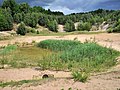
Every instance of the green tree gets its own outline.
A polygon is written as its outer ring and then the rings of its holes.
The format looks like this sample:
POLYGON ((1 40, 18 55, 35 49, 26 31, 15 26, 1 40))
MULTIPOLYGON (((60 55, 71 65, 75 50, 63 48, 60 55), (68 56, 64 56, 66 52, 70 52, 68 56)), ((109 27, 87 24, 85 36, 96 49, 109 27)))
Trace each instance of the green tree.
POLYGON ((8 13, 6 9, 0 9, 0 31, 5 31, 14 29, 13 28, 13 19, 11 15, 10 16, 9 11, 8 13))
POLYGON ((25 27, 25 25, 22 21, 22 24, 21 22, 17 30, 17 34, 24 35, 28 32, 27 31, 25 27))
POLYGON ((79 31, 83 31, 84 26, 82 22, 80 22, 77 27, 78 32, 79 31))
POLYGON ((120 18, 115 24, 115 26, 113 28, 113 32, 120 32, 120 18))
POLYGON ((80 22, 82 23, 78 24, 77 29, 79 31, 91 31, 89 30, 93 27, 92 26, 89 22, 84 22, 86 23, 80 22))
POLYGON ((68 20, 65 24, 65 30, 66 32, 70 32, 75 31, 75 27, 74 22, 73 22, 70 20, 68 20))
POLYGON ((19 12, 19 5, 14 1, 16 0, 4 0, 3 5, 2 3, 2 8, 6 9, 4 8, 10 8, 12 15, 12 17, 15 13, 19 12))
POLYGON ((23 3, 19 5, 20 12, 29 13, 30 11, 30 5, 29 7, 28 3, 23 3))
POLYGON ((48 21, 48 26, 47 24, 48 29, 54 32, 58 32, 58 22, 57 24, 56 20, 52 21, 48 21))
POLYGON ((36 26, 38 22, 38 14, 36 13, 27 13, 24 18, 24 23, 28 26, 32 27, 36 27, 36 26))
POLYGON ((44 15, 40 16, 39 21, 38 19, 38 24, 42 26, 47 26, 48 21, 48 17, 46 16, 42 16, 44 15))
POLYGON ((89 22, 85 22, 87 23, 84 23, 84 30, 90 31, 90 30, 92 27, 90 23, 89 22))
POLYGON ((23 21, 23 19, 24 15, 22 13, 18 13, 14 15, 14 22, 19 23, 23 21))

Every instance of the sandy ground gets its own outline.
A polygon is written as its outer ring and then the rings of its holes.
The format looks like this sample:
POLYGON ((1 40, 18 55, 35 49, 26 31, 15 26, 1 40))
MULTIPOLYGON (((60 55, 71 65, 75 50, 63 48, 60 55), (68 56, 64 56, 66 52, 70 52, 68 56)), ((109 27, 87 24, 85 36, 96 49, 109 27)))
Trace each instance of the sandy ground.
POLYGON ((17 37, 11 40, 0 41, 0 46, 4 46, 10 44, 12 44, 16 42, 22 43, 25 42, 31 43, 33 41, 39 42, 43 40, 50 39, 56 39, 61 40, 59 39, 66 40, 74 40, 74 38, 78 38, 76 39, 82 42, 83 42, 87 40, 91 40, 95 39, 95 41, 101 45, 105 46, 110 47, 119 51, 120 51, 120 32, 118 35, 117 33, 115 34, 101 33, 103 34, 92 34, 88 35, 84 34, 76 35, 59 36, 27 36, 17 37))
MULTIPOLYGON (((94 76, 91 76, 89 81, 85 83, 75 82, 71 79, 59 79, 51 81, 48 82, 41 85, 35 86, 23 85, 19 87, 10 87, 0 88, 0 90, 60 90, 63 88, 65 89, 63 90, 68 90, 68 88, 72 87, 72 90, 106 90, 119 90, 120 88, 120 66, 118 63, 118 65, 110 69, 109 72, 94 76)), ((37 42, 48 39, 55 39, 74 40, 74 38, 78 38, 76 39, 82 42, 86 41, 86 39, 89 40, 93 40, 93 39, 99 44, 103 46, 111 47, 112 48, 116 50, 120 51, 120 34, 111 34, 103 33, 101 34, 93 34, 87 35, 83 34, 77 35, 57 36, 28 36, 18 37, 13 40, 10 40, 0 41, 0 46, 10 44, 10 43, 12 44, 16 42, 21 42, 19 43, 25 42, 29 42, 29 43, 33 41, 33 40, 37 42)), ((40 77, 44 74, 46 73, 49 74, 54 74, 56 78, 57 77, 70 77, 71 75, 71 73, 70 72, 66 72, 60 71, 62 72, 50 71, 39 71, 34 68, 26 68, 22 69, 12 69, 0 70, 0 81, 9 81, 13 80, 17 81, 22 80, 27 80, 40 77)), ((120 59, 117 60, 120 61, 120 59)))
MULTIPOLYGON (((10 87, 0 88, 0 90, 62 90, 60 89, 68 90, 71 86, 72 90, 78 90, 76 89, 81 90, 116 90, 120 89, 120 70, 116 70, 118 71, 111 71, 111 72, 98 75, 94 76, 91 76, 89 80, 85 83, 78 82, 74 82, 74 80, 72 79, 58 79, 46 82, 40 85, 35 86, 33 85, 34 86, 26 84, 25 84, 19 87, 10 87)), ((0 75, 1 79, 8 80, 6 81, 12 80, 16 80, 14 81, 21 80, 27 80, 32 79, 37 77, 35 76, 37 76, 41 77, 40 76, 46 73, 49 74, 54 74, 56 78, 57 77, 66 77, 70 76, 70 72, 66 72, 60 71, 62 72, 48 71, 37 71, 34 69, 27 68, 25 69, 14 69, 10 70, 12 69, 6 70, 0 70, 0 75), (4 77, 1 77, 2 76, 4 77)), ((119 66, 118 68, 120 68, 119 66)))

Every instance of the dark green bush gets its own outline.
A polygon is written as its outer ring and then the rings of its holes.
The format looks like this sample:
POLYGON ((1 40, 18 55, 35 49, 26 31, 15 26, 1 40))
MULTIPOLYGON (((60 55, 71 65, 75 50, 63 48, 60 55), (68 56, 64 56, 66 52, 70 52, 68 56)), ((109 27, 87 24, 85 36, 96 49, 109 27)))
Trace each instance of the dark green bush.
POLYGON ((63 29, 67 32, 70 32, 75 31, 75 26, 73 21, 69 20, 65 23, 65 29, 63 29))
POLYGON ((14 29, 13 28, 13 20, 12 16, 8 13, 6 9, 1 9, 0 7, 0 31, 6 31, 14 29))
POLYGON ((33 28, 36 27, 36 26, 38 22, 38 14, 36 13, 27 13, 26 15, 25 13, 24 21, 25 25, 29 26, 33 28))
POLYGON ((18 33, 16 34, 24 35, 28 32, 27 31, 25 27, 25 24, 23 23, 21 23, 18 28, 16 32, 18 33))
POLYGON ((58 22, 57 24, 56 20, 52 21, 49 21, 47 25, 47 27, 50 31, 57 32, 58 32, 58 22))

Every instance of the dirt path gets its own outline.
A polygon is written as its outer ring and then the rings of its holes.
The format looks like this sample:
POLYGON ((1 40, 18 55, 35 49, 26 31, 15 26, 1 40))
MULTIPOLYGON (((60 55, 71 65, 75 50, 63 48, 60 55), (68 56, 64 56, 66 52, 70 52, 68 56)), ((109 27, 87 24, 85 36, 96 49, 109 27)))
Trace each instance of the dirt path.
MULTIPOLYGON (((60 89, 68 90, 71 86, 72 90, 108 90, 120 90, 120 66, 118 63, 118 65, 109 70, 109 72, 101 74, 102 75, 91 76, 87 83, 74 82, 72 79, 59 79, 51 81, 41 85, 36 86, 32 86, 26 85, 26 84, 19 87, 15 87, 11 88, 11 87, 0 88, 0 90, 62 90, 60 89)), ((37 42, 48 39, 54 39, 74 40, 74 38, 75 38, 80 41, 83 42, 87 40, 94 40, 101 45, 104 46, 110 47, 116 50, 120 51, 120 34, 110 34, 105 33, 101 34, 95 34, 87 35, 83 34, 77 35, 57 36, 28 36, 20 37, 16 38, 13 40, 0 41, 0 46, 9 44, 10 43, 12 44, 16 42, 21 42, 19 43, 25 42, 29 42, 29 43, 33 41, 33 40, 37 42)), ((40 76, 44 73, 54 74, 56 78, 57 77, 69 77, 71 76, 70 72, 63 72, 45 71, 40 71, 36 70, 33 68, 25 68, 23 69, 14 69, 0 70, 0 81, 5 81, 18 80, 16 81, 23 80, 27 80, 35 78, 40 76)), ((118 60, 120 63, 120 58, 118 60)))
MULTIPOLYGON (((68 90, 68 88, 72 88, 72 90, 78 90, 76 89, 81 90, 119 90, 120 88, 120 70, 116 70, 118 71, 113 71, 111 72, 98 75, 95 76, 91 76, 89 80, 87 81, 89 82, 84 83, 78 82, 74 82, 74 80, 72 79, 58 79, 46 82, 36 86, 35 84, 35 86, 33 85, 25 84, 19 87, 10 87, 0 88, 0 90, 62 90, 60 89, 68 90)), ((46 71, 36 71, 36 70, 32 68, 30 69, 31 68, 27 68, 25 69, 8 69, 7 71, 3 70, 0 70, 0 75, 1 79, 7 80, 8 81, 13 80, 17 81, 16 80, 20 81, 18 80, 28 80, 33 79, 39 77, 44 74, 46 73, 49 74, 54 74, 56 78, 57 77, 66 77, 70 76, 70 72, 66 72, 60 71, 62 72, 46 71), (4 77, 1 77, 2 76, 4 77)))

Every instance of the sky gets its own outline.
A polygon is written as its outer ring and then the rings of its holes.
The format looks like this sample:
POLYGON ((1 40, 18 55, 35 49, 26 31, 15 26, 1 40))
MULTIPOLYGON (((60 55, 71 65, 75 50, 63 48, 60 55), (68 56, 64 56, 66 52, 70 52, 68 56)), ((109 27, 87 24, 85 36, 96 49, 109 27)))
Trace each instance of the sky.
MULTIPOLYGON (((120 0, 15 0, 19 3, 26 2, 30 4, 28 5, 35 6, 40 6, 46 9, 51 9, 53 11, 61 11, 65 14, 75 13, 84 12, 90 11, 98 9, 107 9, 112 10, 110 9, 115 10, 120 9, 120 0)), ((3 0, 0 0, 0 4, 1 4, 3 0)))

